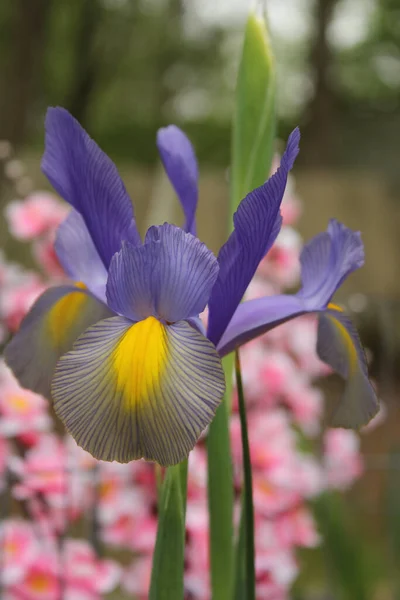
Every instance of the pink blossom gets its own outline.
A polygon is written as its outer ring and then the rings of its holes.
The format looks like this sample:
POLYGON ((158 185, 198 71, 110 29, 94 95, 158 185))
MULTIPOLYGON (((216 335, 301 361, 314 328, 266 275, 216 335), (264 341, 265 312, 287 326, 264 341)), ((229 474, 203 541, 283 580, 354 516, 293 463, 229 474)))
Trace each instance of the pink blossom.
POLYGON ((262 600, 276 600, 287 597, 286 593, 298 574, 298 566, 291 551, 285 550, 271 550, 259 553, 256 559, 256 565, 257 599, 262 600))
POLYGON ((299 506, 289 511, 284 513, 276 520, 275 527, 276 534, 280 547, 314 547, 318 546, 321 540, 316 528, 314 520, 310 512, 303 506, 299 506))
POLYGON ((11 234, 18 239, 23 240, 31 240, 57 227, 66 217, 68 210, 66 206, 59 201, 57 197, 48 192, 42 191, 31 193, 25 200, 21 201, 15 200, 8 205, 5 210, 5 214, 11 234))
POLYGON ((301 239, 298 233, 290 227, 283 227, 280 232, 273 246, 266 256, 261 262, 258 268, 258 275, 271 280, 281 287, 293 287, 297 285, 300 273, 299 253, 301 246, 301 239))
POLYGON ((38 275, 33 273, 28 272, 23 274, 18 282, 14 282, 10 285, 6 286, 1 290, 0 301, 0 314, 4 319, 6 326, 11 332, 15 332, 18 328, 22 319, 26 314, 32 305, 39 296, 47 287, 38 275))
POLYGON ((33 242, 32 251, 34 257, 39 265, 46 275, 57 279, 61 278, 65 278, 65 273, 59 261, 54 248, 54 237, 52 234, 44 237, 33 242))
POLYGON ((116 546, 128 548, 137 552, 151 552, 154 546, 157 527, 156 519, 149 511, 148 499, 141 490, 137 490, 133 488, 127 488, 120 490, 112 491, 112 483, 108 482, 100 487, 100 498, 99 517, 103 526, 103 538, 106 543, 116 546))
POLYGON ((1 561, 1 585, 8 586, 20 582, 25 576, 38 548, 32 524, 20 519, 10 519, 3 521, 0 525, 0 548, 2 560, 1 561))
POLYGON ((339 429, 329 429, 325 432, 324 439, 324 463, 326 474, 327 485, 336 489, 345 490, 352 484, 354 480, 360 476, 363 471, 363 462, 359 452, 360 442, 359 436, 352 430, 339 429))
POLYGON ((120 570, 118 566, 114 561, 108 560, 99 560, 90 544, 83 540, 72 539, 68 539, 65 544, 62 560, 65 566, 66 597, 72 600, 78 598, 94 600, 101 597, 102 593, 109 593, 115 588, 118 583, 120 575, 120 570))
POLYGON ((35 442, 35 436, 39 432, 48 430, 51 425, 51 421, 47 412, 47 403, 44 398, 28 390, 21 388, 8 367, 0 359, 0 434, 7 437, 16 436, 26 436, 26 442, 35 442))
POLYGON ((294 420, 308 436, 312 437, 319 433, 320 427, 320 423, 323 411, 323 395, 321 391, 315 387, 311 387, 310 383, 305 380, 303 376, 296 371, 294 371, 292 376, 285 391, 284 398, 284 402, 290 409, 293 415, 294 420))
POLYGON ((7 589, 7 594, 9 599, 18 600, 57 600, 60 595, 60 586, 59 567, 56 556, 53 552, 45 551, 38 551, 28 568, 23 579, 7 589))

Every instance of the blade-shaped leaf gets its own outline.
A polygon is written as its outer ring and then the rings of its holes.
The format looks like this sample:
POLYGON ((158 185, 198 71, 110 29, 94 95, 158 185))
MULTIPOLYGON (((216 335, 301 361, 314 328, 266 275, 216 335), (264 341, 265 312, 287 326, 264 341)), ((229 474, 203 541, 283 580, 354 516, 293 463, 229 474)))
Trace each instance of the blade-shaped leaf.
POLYGON ((251 190, 263 184, 268 177, 270 172, 273 154, 273 147, 275 132, 275 98, 276 94, 275 67, 265 18, 251 12, 247 22, 237 82, 235 110, 233 121, 232 149, 231 190, 231 208, 233 213, 241 200, 251 190))
POLYGON ((178 465, 168 468, 162 485, 159 507, 158 526, 156 544, 154 551, 149 600, 169 600, 173 598, 177 600, 184 600, 184 557, 185 535, 186 487, 186 480, 187 460, 178 465))

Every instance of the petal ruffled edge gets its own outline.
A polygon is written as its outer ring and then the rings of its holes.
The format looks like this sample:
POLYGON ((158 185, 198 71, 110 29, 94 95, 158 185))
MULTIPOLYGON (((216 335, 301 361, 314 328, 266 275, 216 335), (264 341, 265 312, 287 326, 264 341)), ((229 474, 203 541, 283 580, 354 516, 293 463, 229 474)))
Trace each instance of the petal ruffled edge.
POLYGON ((114 256, 110 266, 107 288, 107 297, 109 306, 118 313, 132 320, 137 321, 152 315, 170 323, 196 316, 204 310, 218 273, 218 262, 212 252, 196 237, 173 225, 165 224, 161 226, 151 227, 147 232, 144 246, 134 247, 125 243, 120 252, 114 256))

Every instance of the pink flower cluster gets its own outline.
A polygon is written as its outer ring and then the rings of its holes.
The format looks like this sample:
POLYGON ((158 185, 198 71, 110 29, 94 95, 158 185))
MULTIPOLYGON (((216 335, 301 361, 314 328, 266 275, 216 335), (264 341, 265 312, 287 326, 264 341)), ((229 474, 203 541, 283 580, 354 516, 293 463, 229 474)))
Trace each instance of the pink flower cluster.
MULTIPOLYGON (((139 600, 147 599, 157 524, 156 472, 153 465, 140 461, 125 465, 98 462, 79 448, 71 438, 59 435, 60 428, 45 399, 20 387, 4 363, 0 360, 0 492, 4 498, 10 495, 9 514, 0 527, 1 588, 7 600, 57 600, 62 588, 65 599, 95 600, 118 586, 139 600), (112 550, 114 557, 121 553, 121 564, 100 557, 112 550), (72 529, 91 542, 70 537, 72 529)), ((257 596, 261 600, 284 600, 298 572, 296 549, 317 546, 321 541, 306 501, 329 488, 346 489, 363 471, 357 434, 343 430, 321 430, 321 418, 324 406, 323 395, 313 382, 328 372, 315 355, 316 325, 314 318, 305 317, 282 326, 244 347, 241 356, 247 405, 254 484, 257 596), (323 456, 301 450, 303 441, 322 438, 323 456)), ((53 250, 54 230, 66 214, 66 207, 54 196, 41 192, 11 203, 5 210, 10 232, 18 239, 30 242, 41 273, 27 271, 0 258, 0 324, 4 339, 17 328, 22 317, 42 290, 63 276, 53 250)), ((185 586, 187 600, 206 600, 210 598, 209 577, 206 449, 203 440, 194 448, 189 460, 185 586)), ((298 283, 301 239, 292 226, 299 214, 300 206, 290 181, 283 205, 284 226, 273 248, 261 265, 247 293, 250 298, 277 292, 298 283)), ((242 478, 240 428, 235 394, 231 424, 231 437, 237 495, 236 517, 238 522, 242 478)))

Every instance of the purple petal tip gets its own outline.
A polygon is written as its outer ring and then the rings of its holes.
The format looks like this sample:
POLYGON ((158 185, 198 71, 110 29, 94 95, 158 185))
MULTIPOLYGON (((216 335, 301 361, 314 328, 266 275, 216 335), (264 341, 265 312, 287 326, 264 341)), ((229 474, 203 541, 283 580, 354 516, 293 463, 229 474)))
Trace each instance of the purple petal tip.
POLYGON ((286 148, 282 158, 281 165, 285 165, 285 169, 289 171, 292 167, 297 156, 299 152, 300 132, 300 128, 296 127, 289 136, 286 148))

